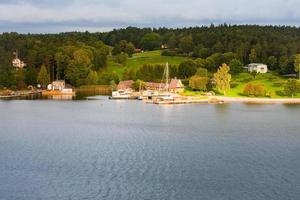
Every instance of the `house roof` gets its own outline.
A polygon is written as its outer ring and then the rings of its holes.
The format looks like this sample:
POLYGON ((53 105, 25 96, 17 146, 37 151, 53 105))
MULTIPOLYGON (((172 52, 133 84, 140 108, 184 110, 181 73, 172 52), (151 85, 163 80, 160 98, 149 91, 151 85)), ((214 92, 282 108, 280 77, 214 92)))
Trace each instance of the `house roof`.
POLYGON ((132 86, 134 82, 133 80, 127 80, 125 81, 120 81, 117 87, 118 90, 125 90, 132 87, 132 86))
POLYGON ((175 89, 179 87, 183 87, 183 83, 182 85, 181 80, 177 79, 172 79, 169 86, 170 89, 175 89))
POLYGON ((165 84, 163 83, 150 82, 146 82, 146 87, 153 88, 165 88, 165 84))

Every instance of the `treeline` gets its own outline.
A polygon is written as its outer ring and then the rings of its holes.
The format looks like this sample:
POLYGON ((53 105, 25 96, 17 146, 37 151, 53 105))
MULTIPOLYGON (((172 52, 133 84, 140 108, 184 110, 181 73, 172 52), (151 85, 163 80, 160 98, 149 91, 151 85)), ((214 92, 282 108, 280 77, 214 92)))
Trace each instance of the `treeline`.
MULTIPOLYGON (((111 72, 102 72, 107 64, 107 57, 109 54, 109 46, 113 47, 112 52, 117 62, 122 63, 126 62, 126 55, 131 56, 136 48, 145 50, 164 49, 162 54, 171 56, 175 55, 191 57, 199 66, 215 72, 223 62, 229 64, 232 60, 240 65, 245 65, 251 62, 262 62, 267 64, 271 69, 283 74, 294 73, 294 55, 300 52, 300 28, 285 26, 230 25, 224 24, 217 26, 212 25, 200 27, 174 29, 164 28, 153 29, 149 28, 140 28, 130 27, 103 33, 76 32, 55 34, 28 34, 4 33, 0 35, 0 86, 11 87, 9 86, 23 85, 19 83, 21 79, 26 85, 35 84, 37 80, 36 76, 42 65, 45 65, 51 80, 58 78, 63 79, 75 86, 83 85, 90 81, 88 75, 97 73, 98 77, 98 83, 103 83, 113 78, 115 80, 122 78, 111 72), (14 57, 13 53, 18 49, 19 57, 28 65, 24 72, 15 73, 12 69, 11 62, 14 57)), ((179 76, 183 75, 178 72, 179 76)))
MULTIPOLYGON (((246 25, 230 25, 224 24, 219 26, 199 27, 176 29, 161 28, 157 29, 152 29, 146 28, 142 29, 131 27, 124 29, 114 30, 110 32, 99 34, 99 37, 107 44, 114 46, 123 40, 130 42, 136 47, 146 50, 152 50, 161 48, 168 48, 162 54, 171 56, 178 55, 205 59, 212 56, 217 57, 218 55, 230 52, 235 54, 237 59, 244 64, 252 62, 260 62, 268 64, 271 70, 275 70, 282 74, 293 73, 294 69, 293 65, 294 55, 300 52, 300 28, 285 26, 268 26, 246 25)), ((215 71, 219 65, 212 67, 215 71)))

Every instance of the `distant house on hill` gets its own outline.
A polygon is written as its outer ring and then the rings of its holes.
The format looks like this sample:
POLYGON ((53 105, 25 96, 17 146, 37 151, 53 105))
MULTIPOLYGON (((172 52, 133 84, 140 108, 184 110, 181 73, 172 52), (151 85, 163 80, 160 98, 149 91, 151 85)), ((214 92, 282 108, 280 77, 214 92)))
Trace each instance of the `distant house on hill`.
POLYGON ((17 56, 13 59, 12 64, 14 68, 18 70, 19 69, 23 69, 26 65, 23 61, 18 58, 18 54, 16 53, 14 54, 17 56))
POLYGON ((176 78, 174 79, 172 79, 169 86, 170 92, 179 93, 184 91, 184 86, 181 80, 176 78))
POLYGON ((134 51, 134 53, 142 53, 144 51, 142 49, 136 48, 134 51))
POLYGON ((268 69, 267 65, 260 63, 252 63, 250 64, 246 67, 249 72, 265 73, 269 72, 268 71, 268 69))
POLYGON ((132 87, 134 83, 134 81, 132 80, 128 80, 124 81, 120 81, 117 87, 117 90, 126 90, 132 88, 132 87))

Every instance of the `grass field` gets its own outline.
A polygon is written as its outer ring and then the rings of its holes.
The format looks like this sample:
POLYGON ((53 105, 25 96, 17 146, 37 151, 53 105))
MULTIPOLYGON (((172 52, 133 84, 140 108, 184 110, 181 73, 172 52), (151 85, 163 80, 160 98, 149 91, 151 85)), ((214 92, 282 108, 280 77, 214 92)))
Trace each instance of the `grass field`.
POLYGON ((114 71, 120 76, 121 76, 126 67, 128 70, 133 69, 137 70, 137 69, 145 64, 153 64, 151 65, 160 64, 164 64, 167 62, 172 65, 173 64, 179 65, 182 61, 187 60, 188 58, 176 56, 170 57, 172 56, 161 56, 161 52, 162 51, 159 50, 155 51, 149 51, 141 53, 133 54, 132 58, 128 58, 126 65, 124 66, 115 62, 114 63, 113 57, 109 57, 108 62, 107 70, 110 71, 114 71))
MULTIPOLYGON (((238 86, 231 88, 230 92, 225 96, 234 97, 238 97, 243 96, 242 93, 245 87, 248 83, 259 84, 264 86, 265 90, 269 93, 270 93, 272 98, 279 98, 286 97, 283 93, 284 85, 287 80, 288 79, 281 76, 274 72, 269 72, 271 73, 263 74, 258 74, 255 79, 248 73, 242 73, 236 76, 233 76, 233 78, 232 82, 236 84, 238 86)), ((299 93, 296 97, 300 97, 299 93)))

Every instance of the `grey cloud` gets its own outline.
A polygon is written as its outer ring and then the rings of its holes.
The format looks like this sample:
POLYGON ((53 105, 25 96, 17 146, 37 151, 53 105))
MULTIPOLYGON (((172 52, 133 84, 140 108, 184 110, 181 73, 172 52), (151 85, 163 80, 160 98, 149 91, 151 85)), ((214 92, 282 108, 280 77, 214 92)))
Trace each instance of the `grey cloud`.
POLYGON ((39 31, 40 26, 40 32, 52 32, 76 30, 82 30, 83 28, 94 31, 107 29, 113 27, 124 27, 129 25, 140 26, 152 26, 156 27, 163 26, 173 27, 180 26, 187 26, 226 22, 231 23, 270 24, 284 24, 297 25, 300 20, 300 13, 296 10, 300 6, 300 2, 296 0, 237 0, 188 0, 184 1, 180 0, 125 0, 121 1, 113 0, 50 0, 2 0, 0 3, 0 31, 9 31, 11 30, 23 32, 39 31))

